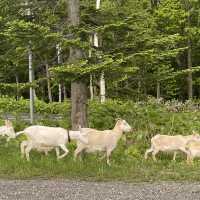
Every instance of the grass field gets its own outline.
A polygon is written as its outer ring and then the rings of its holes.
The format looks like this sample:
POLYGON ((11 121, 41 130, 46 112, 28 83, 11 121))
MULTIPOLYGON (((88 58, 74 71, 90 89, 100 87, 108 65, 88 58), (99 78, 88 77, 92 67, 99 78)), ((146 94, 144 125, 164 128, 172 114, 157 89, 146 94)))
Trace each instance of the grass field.
POLYGON ((63 178, 87 180, 98 181, 104 181, 113 180, 132 182, 161 181, 166 180, 181 181, 185 180, 190 181, 200 181, 200 175, 199 171, 200 165, 200 161, 195 161, 194 166, 189 166, 186 164, 184 155, 179 155, 176 162, 172 161, 172 155, 161 154, 158 158, 158 162, 154 163, 151 158, 147 161, 143 159, 143 152, 137 152, 136 157, 126 155, 126 150, 122 141, 111 157, 112 163, 111 167, 107 166, 105 160, 100 160, 98 155, 84 155, 83 161, 74 161, 72 155, 74 149, 74 145, 69 145, 70 153, 67 157, 62 160, 57 161, 54 150, 46 157, 44 154, 36 152, 31 152, 31 161, 28 162, 20 157, 19 144, 19 139, 11 141, 7 146, 4 139, 2 139, 0 145, 0 178, 13 179, 47 178, 63 178))
MULTIPOLYGON (((128 146, 123 139, 113 153, 111 159, 111 167, 107 166, 105 160, 100 160, 98 155, 85 155, 82 161, 73 161, 73 152, 75 148, 74 144, 67 145, 71 152, 67 157, 59 161, 56 160, 55 152, 53 150, 47 157, 40 153, 32 151, 30 155, 31 159, 30 163, 21 158, 19 146, 23 136, 11 141, 7 145, 5 138, 0 139, 0 178, 16 178, 21 179, 41 177, 46 178, 66 178, 103 181, 110 180, 116 180, 136 182, 147 181, 153 181, 172 180, 180 181, 184 180, 191 181, 200 181, 200 159, 195 161, 193 166, 187 166, 185 159, 185 155, 179 154, 176 162, 172 162, 172 155, 162 154, 158 154, 158 162, 154 163, 151 158, 144 160, 144 152, 150 145, 150 138, 156 134, 163 134, 174 135, 179 134, 186 135, 191 134, 193 130, 200 133, 200 111, 197 104, 182 104, 180 109, 175 111, 173 110, 178 107, 172 102, 172 109, 170 111, 165 104, 158 104, 154 101, 140 103, 130 102, 107 101, 104 105, 92 101, 89 106, 89 126, 99 129, 108 129, 113 127, 116 117, 121 117, 127 120, 130 125, 135 129, 134 133, 127 135, 128 146)), ((67 102, 57 105, 44 103, 39 101, 37 105, 37 112, 45 115, 43 120, 36 122, 36 124, 51 126, 58 126, 68 128, 70 124, 68 117, 64 117, 61 121, 57 121, 48 119, 48 113, 53 114, 66 113, 67 102)), ((16 118, 13 122, 16 131, 19 131, 30 125, 19 118, 18 113, 22 112, 21 108, 26 108, 27 101, 23 100, 17 101, 0 98, 0 113, 8 113, 13 109, 14 104, 16 111, 16 118)), ((1 117, 0 125, 4 125, 1 117)))

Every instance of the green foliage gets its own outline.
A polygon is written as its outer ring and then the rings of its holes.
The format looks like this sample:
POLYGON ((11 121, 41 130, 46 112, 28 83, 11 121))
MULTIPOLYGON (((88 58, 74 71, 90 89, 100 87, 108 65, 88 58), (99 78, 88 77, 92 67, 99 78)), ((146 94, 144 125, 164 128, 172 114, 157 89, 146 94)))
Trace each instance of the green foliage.
MULTIPOLYGON (((139 102, 116 100, 109 100, 102 104, 96 101, 89 102, 89 107, 88 114, 90 127, 100 129, 112 129, 117 118, 122 118, 128 121, 135 130, 134 136, 129 135, 127 136, 138 141, 148 142, 151 137, 156 134, 168 134, 172 135, 177 134, 181 134, 186 135, 192 133, 192 131, 200 131, 200 123, 198 119, 200 117, 199 106, 199 101, 188 101, 184 103, 174 100, 173 101, 159 102, 153 98, 149 98, 147 102, 143 101, 139 102)), ((37 122, 37 123, 57 126, 70 127, 70 102, 66 101, 62 103, 47 103, 37 100, 35 101, 35 112, 42 116, 37 122), (50 116, 56 114, 62 118, 55 120, 50 116)), ((16 123, 21 123, 20 118, 20 113, 29 113, 29 101, 24 99, 17 101, 14 99, 6 97, 0 99, 0 115, 6 117, 6 114, 13 113, 17 118, 16 123)))
POLYGON ((101 71, 105 71, 105 76, 107 88, 107 96, 110 98, 118 97, 126 99, 143 100, 149 95, 156 96, 156 89, 159 82, 161 95, 166 99, 178 98, 185 99, 187 87, 183 80, 189 72, 193 73, 194 94, 198 97, 199 75, 199 65, 200 61, 198 56, 200 40, 199 15, 199 1, 194 1, 186 0, 182 1, 174 0, 167 0, 151 5, 151 1, 145 0, 110 1, 108 0, 101 2, 101 9, 95 10, 95 1, 87 0, 81 1, 80 12, 81 18, 79 27, 69 27, 67 24, 67 5, 65 1, 30 1, 25 5, 23 0, 17 0, 16 6, 13 0, 7 2, 3 0, 0 4, 0 38, 1 42, 0 59, 0 86, 1 94, 13 96, 22 96, 27 97, 28 79, 28 69, 27 50, 30 45, 33 53, 33 63, 36 81, 34 87, 37 85, 36 91, 39 95, 39 98, 47 100, 46 95, 47 86, 46 82, 40 80, 46 77, 44 64, 48 64, 51 72, 50 82, 53 96, 57 96, 56 89, 57 85, 61 82, 70 90, 70 82, 79 79, 89 84, 89 78, 91 73, 93 76, 93 81, 98 93, 98 82, 101 71), (82 60, 72 63, 68 61, 69 55, 69 50, 71 47, 81 49, 83 53, 82 60), (193 69, 187 70, 187 60, 188 40, 190 40, 192 45, 192 53, 193 69), (61 49, 62 64, 57 65, 56 45, 59 44, 61 49), (98 35, 99 39, 99 47, 94 47, 93 42, 94 38, 90 41, 95 31, 98 35))
MULTIPOLYGON (((16 99, 7 97, 3 97, 1 98, 0 99, 0 111, 6 113, 13 113, 11 112, 20 113, 28 113, 29 111, 29 100, 21 98, 18 102, 16 99)), ((70 106, 69 102, 66 101, 62 103, 63 104, 57 102, 49 103, 49 104, 44 102, 37 99, 36 98, 35 105, 35 112, 41 114, 59 114, 66 115, 67 112, 69 112, 70 106)))
POLYGON ((141 152, 134 146, 130 146, 129 148, 125 150, 125 155, 129 157, 136 158, 141 158, 141 152))

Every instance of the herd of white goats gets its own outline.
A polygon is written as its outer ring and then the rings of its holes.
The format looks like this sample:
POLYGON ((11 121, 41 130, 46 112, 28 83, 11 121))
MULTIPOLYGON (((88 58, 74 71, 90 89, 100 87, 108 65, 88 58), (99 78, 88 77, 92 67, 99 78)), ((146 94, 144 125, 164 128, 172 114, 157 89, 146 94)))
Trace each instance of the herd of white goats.
MULTIPOLYGON (((57 159, 61 159, 66 156, 69 152, 66 145, 71 139, 76 141, 77 147, 74 153, 74 157, 75 159, 84 151, 88 153, 93 152, 100 151, 105 152, 105 156, 107 159, 107 164, 110 165, 110 161, 109 159, 112 152, 116 147, 118 142, 123 134, 124 133, 133 131, 131 127, 126 121, 122 119, 118 119, 113 129, 109 130, 100 131, 95 129, 89 128, 81 128, 77 131, 67 130, 63 128, 57 127, 52 127, 36 125, 31 126, 26 128, 22 131, 15 133, 13 126, 11 121, 5 119, 5 125, 0 127, 0 135, 7 136, 7 142, 12 138, 16 138, 19 134, 25 134, 27 139, 21 142, 20 148, 22 157, 26 156, 26 158, 29 162, 30 159, 29 154, 32 149, 34 149, 40 152, 43 152, 47 155, 49 151, 55 149, 56 153, 57 159), (60 156, 60 149, 65 152, 60 156)), ((194 133, 191 135, 186 136, 178 135, 173 136, 163 135, 158 134, 154 136, 151 140, 151 147, 145 153, 145 159, 147 159, 149 153, 152 153, 152 157, 155 162, 156 160, 156 154, 161 151, 162 152, 174 152, 173 160, 175 160, 177 152, 180 151, 184 152, 187 156, 187 162, 192 163, 194 157, 200 157, 200 138, 199 134, 194 133)))

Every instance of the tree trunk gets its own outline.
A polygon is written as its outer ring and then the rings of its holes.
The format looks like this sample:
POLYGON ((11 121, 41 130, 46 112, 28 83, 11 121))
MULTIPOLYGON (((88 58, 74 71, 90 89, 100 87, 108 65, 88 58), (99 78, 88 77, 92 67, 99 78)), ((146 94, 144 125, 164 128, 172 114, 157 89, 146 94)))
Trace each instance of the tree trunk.
POLYGON ((67 98, 66 87, 67 86, 63 85, 63 90, 64 100, 68 99, 67 98))
MULTIPOLYGON (((59 44, 56 45, 57 55, 57 60, 58 64, 61 64, 62 63, 61 54, 61 48, 59 44)), ((62 102, 62 87, 60 82, 58 88, 59 95, 58 93, 59 98, 59 102, 62 102)))
MULTIPOLYGON (((102 70, 100 77, 100 99, 101 103, 104 103, 106 98, 105 97, 106 88, 105 87, 105 76, 103 71, 102 70)), ((94 35, 94 45, 95 47, 99 47, 99 40, 98 33, 95 32, 94 35)), ((101 1, 100 0, 96 0, 96 10, 99 10, 100 9, 100 5, 101 1)))
POLYGON ((141 81, 139 76, 138 83, 138 89, 137 94, 138 92, 137 97, 137 101, 140 101, 141 91, 141 81))
POLYGON ((94 45, 95 47, 99 47, 99 40, 98 35, 95 31, 94 36, 94 45))
POLYGON ((160 83, 161 82, 157 81, 157 100, 161 99, 160 98, 160 83))
MULTIPOLYGON (((187 35, 188 39, 187 40, 188 51, 187 52, 187 59, 188 69, 191 70, 192 70, 192 46, 191 42, 190 35, 187 35)), ((192 77, 192 71, 190 71, 188 72, 187 83, 188 86, 187 91, 188 95, 188 99, 192 99, 193 97, 193 87, 192 80, 193 82, 192 77)), ((189 0, 187 3, 186 1, 186 8, 188 12, 188 27, 191 27, 191 15, 190 17, 191 7, 189 0)))
POLYGON ((93 82, 93 77, 91 73, 90 75, 90 99, 93 100, 94 99, 94 95, 93 82))
POLYGON ((17 96, 16 97, 18 101, 19 99, 19 77, 17 72, 16 72, 15 76, 16 82, 16 86, 17 84, 16 90, 17 96))
MULTIPOLYGON (((93 81, 93 77, 91 73, 90 76, 90 87, 89 85, 90 91, 90 99, 93 100, 94 98, 94 94, 93 81)), ((89 49, 89 58, 93 57, 92 56, 92 51, 93 50, 89 49)), ((89 39, 91 46, 92 44, 92 36, 91 34, 89 39)))
MULTIPOLYGON (((193 98, 193 91, 192 76, 192 72, 190 71, 189 70, 187 79, 188 85, 188 98, 191 99, 193 98)), ((190 70, 192 70, 192 53, 191 42, 189 38, 188 41, 188 56, 187 54, 188 68, 190 70)))
MULTIPOLYGON (((30 123, 33 124, 34 120, 34 90, 32 86, 30 88, 30 123)), ((32 58, 32 51, 30 45, 29 46, 28 52, 29 68, 29 81, 32 85, 34 79, 33 76, 33 70, 32 63, 33 65, 32 58)))
POLYGON ((61 64, 62 63, 61 52, 61 48, 60 44, 58 44, 56 45, 57 55, 57 60, 58 64, 61 64))
MULTIPOLYGON (((105 97, 105 91, 106 93, 105 84, 105 76, 103 71, 102 70, 100 77, 100 99, 101 103, 104 103, 106 98, 105 97)), ((97 33, 94 33, 94 45, 95 47, 99 47, 99 38, 97 33)))
POLYGON ((100 83, 100 97, 101 103, 104 103, 105 101, 105 81, 104 72, 101 72, 100 83))
MULTIPOLYGON (((72 106, 71 115, 72 129, 74 130, 78 130, 79 126, 83 127, 87 127, 87 88, 83 81, 76 81, 71 83, 71 96, 72 106)), ((74 26, 78 26, 80 22, 80 4, 79 0, 68 0, 68 15, 69 25, 74 26)), ((82 50, 76 47, 70 47, 70 51, 69 60, 70 63, 73 63, 79 60, 83 57, 82 50)))
POLYGON ((62 85, 60 84, 58 85, 59 89, 59 101, 61 104, 62 100, 62 85))
POLYGON ((101 0, 96 0, 96 8, 97 10, 101 8, 100 7, 101 0))
POLYGON ((87 114, 86 116, 87 110, 87 89, 86 85, 81 82, 73 82, 71 85, 71 90, 72 108, 71 114, 72 118, 72 125, 73 129, 77 130, 80 126, 83 127, 87 127, 87 114))
POLYGON ((49 66, 46 60, 45 69, 46 67, 46 72, 47 84, 47 88, 48 94, 49 102, 52 102, 52 94, 51 90, 50 77, 49 70, 49 66))

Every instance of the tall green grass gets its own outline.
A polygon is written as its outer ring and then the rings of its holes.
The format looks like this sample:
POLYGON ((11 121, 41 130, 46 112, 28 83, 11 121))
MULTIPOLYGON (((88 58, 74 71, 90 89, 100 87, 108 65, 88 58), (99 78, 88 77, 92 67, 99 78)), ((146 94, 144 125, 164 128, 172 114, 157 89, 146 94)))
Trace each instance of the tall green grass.
POLYGON ((169 180, 177 181, 181 181, 185 180, 190 181, 200 181, 200 175, 199 170, 200 166, 200 162, 196 161, 193 166, 188 166, 185 161, 185 156, 180 153, 176 162, 172 161, 172 155, 162 154, 158 155, 158 162, 154 163, 150 157, 147 161, 143 159, 143 152, 137 147, 139 144, 136 145, 137 153, 135 154, 127 154, 124 142, 122 140, 114 152, 111 158, 111 167, 107 166, 105 160, 100 160, 100 155, 96 154, 85 154, 82 161, 74 161, 73 158, 74 144, 68 145, 70 153, 67 157, 62 160, 57 161, 54 150, 48 156, 34 151, 31 152, 31 161, 28 162, 20 157, 19 145, 21 139, 13 140, 6 146, 5 139, 1 139, 0 148, 0 178, 13 179, 47 178, 63 178, 84 180, 97 181, 114 181, 114 180, 130 182, 157 181, 169 180))
MULTIPOLYGON (((104 105, 97 102, 89 102, 89 122, 90 126, 99 129, 108 129, 113 127, 116 118, 120 117, 126 119, 131 126, 135 129, 133 133, 128 134, 124 136, 117 147, 114 151, 111 157, 111 167, 107 166, 105 160, 99 160, 99 154, 85 154, 82 161, 74 161, 72 156, 76 145, 72 144, 68 145, 70 152, 68 156, 62 160, 57 161, 54 150, 47 156, 35 151, 30 152, 31 160, 32 161, 28 162, 20 157, 20 143, 23 139, 23 135, 16 139, 12 140, 7 144, 5 138, 0 138, 0 178, 20 179, 35 178, 67 178, 102 181, 111 180, 116 180, 136 182, 145 181, 152 181, 173 180, 180 181, 184 180, 191 181, 200 181, 200 172, 199 174, 200 163, 197 158, 193 166, 186 165, 185 156, 180 153, 176 162, 172 162, 172 155, 163 153, 158 155, 158 162, 153 162, 151 158, 144 160, 144 152, 150 145, 150 138, 156 134, 166 134, 173 135, 177 134, 188 135, 194 130, 200 133, 200 111, 194 107, 194 103, 181 105, 176 112, 172 111, 164 104, 159 104, 154 101, 147 102, 115 101, 108 100, 104 105)), ((68 128, 70 123, 66 115, 70 107, 69 102, 54 105, 41 102, 38 107, 39 113, 44 114, 44 118, 35 123, 51 126, 59 126, 68 128), (63 114, 63 119, 58 121, 47 118, 49 113, 63 114)), ((20 110, 20 106, 28 104, 24 99, 21 103, 12 101, 12 103, 8 103, 6 108, 0 107, 2 113, 11 111, 11 105, 16 103, 16 117, 20 110)), ((23 121, 19 118, 13 121, 16 132, 30 125, 23 121)), ((0 105, 5 105, 4 100, 0 100, 0 105)), ((172 104, 173 111, 177 106, 172 104)), ((0 125, 4 123, 0 118, 0 125)))

